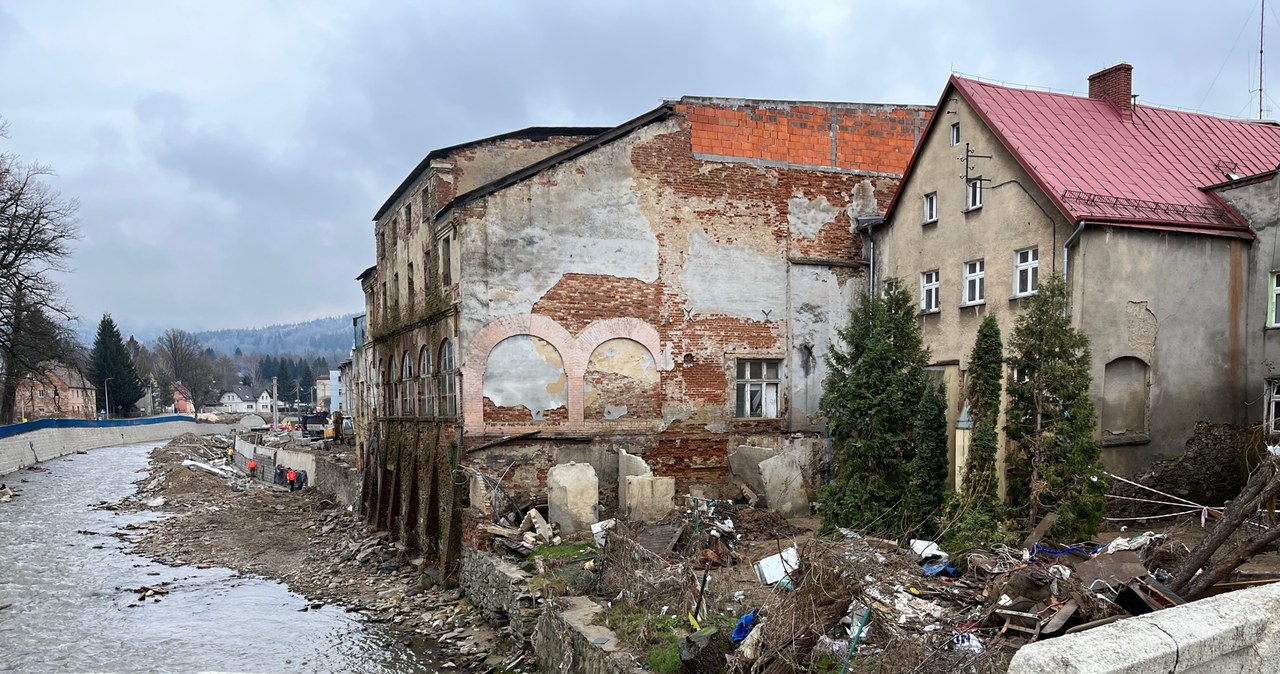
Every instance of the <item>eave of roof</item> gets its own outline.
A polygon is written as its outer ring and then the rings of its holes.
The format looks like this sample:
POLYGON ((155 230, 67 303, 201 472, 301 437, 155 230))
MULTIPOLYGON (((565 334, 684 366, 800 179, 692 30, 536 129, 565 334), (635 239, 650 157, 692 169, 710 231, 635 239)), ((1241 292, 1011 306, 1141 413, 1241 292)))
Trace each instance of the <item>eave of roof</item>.
POLYGON ((665 103, 653 110, 620 125, 607 130, 590 139, 520 170, 508 174, 498 179, 456 197, 439 210, 434 217, 439 218, 448 214, 452 209, 524 181, 560 164, 569 161, 626 136, 633 132, 650 124, 664 120, 674 113, 674 104, 665 103))
POLYGON ((455 151, 487 143, 515 139, 539 141, 562 136, 593 136, 607 131, 610 127, 550 127, 536 126, 461 143, 431 151, 421 160, 384 203, 373 217, 374 222, 379 220, 429 167, 433 160, 446 157, 455 151))
POLYGON ((369 267, 359 274, 354 280, 361 281, 375 273, 376 273, 376 265, 369 267))

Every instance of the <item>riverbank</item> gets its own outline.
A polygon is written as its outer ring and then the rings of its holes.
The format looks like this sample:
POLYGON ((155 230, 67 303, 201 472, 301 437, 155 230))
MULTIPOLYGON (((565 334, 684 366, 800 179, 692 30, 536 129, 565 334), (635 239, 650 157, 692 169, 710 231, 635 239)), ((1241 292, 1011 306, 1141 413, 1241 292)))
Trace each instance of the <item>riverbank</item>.
POLYGON ((151 452, 148 475, 138 482, 138 493, 104 508, 164 512, 172 516, 126 531, 121 537, 134 544, 131 551, 170 566, 194 565, 224 567, 248 575, 278 580, 313 602, 312 608, 331 603, 362 614, 367 621, 388 624, 408 641, 437 651, 444 666, 473 671, 488 671, 506 662, 497 635, 470 609, 459 590, 424 584, 423 559, 408 557, 402 544, 389 541, 385 533, 370 532, 356 514, 345 510, 320 491, 310 488, 294 492, 248 479, 230 480, 196 466, 183 465, 184 460, 220 455, 230 438, 201 438, 188 433, 151 452))

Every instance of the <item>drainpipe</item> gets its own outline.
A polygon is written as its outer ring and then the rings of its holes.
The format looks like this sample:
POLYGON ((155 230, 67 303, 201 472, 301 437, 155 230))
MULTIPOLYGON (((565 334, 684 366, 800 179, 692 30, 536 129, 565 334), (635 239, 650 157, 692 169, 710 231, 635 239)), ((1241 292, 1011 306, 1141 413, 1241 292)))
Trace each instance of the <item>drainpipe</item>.
POLYGON ((1065 241, 1063 247, 1063 282, 1069 286, 1069 249, 1077 240, 1082 233, 1087 223, 1081 219, 1074 231, 1065 241))
POLYGON ((1081 234, 1087 223, 1083 220, 1079 222, 1077 227, 1064 243, 1063 248, 1063 273, 1064 281, 1067 280, 1069 273, 1069 249, 1076 241, 1081 234))
POLYGON ((870 248, 870 261, 868 277, 868 292, 872 294, 876 293, 876 272, 875 245, 871 233, 874 227, 885 224, 885 219, 881 216, 859 216, 855 218, 856 225, 855 230, 864 236, 864 241, 870 248))

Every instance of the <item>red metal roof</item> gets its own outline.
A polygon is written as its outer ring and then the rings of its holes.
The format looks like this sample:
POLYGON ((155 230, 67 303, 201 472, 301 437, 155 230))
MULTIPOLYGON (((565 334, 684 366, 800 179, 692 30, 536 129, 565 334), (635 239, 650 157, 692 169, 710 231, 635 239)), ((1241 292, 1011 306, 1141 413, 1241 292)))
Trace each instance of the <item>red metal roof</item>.
POLYGON ((1280 127, 1272 124, 1244 121, 1141 105, 1134 106, 1131 120, 1122 120, 1120 112, 1107 101, 1057 93, 1011 88, 954 76, 947 86, 959 92, 1063 213, 1073 221, 1086 220, 1160 229, 1176 229, 1201 233, 1252 236, 1248 227, 1202 189, 1227 179, 1227 174, 1250 175, 1274 169, 1280 162, 1280 127))

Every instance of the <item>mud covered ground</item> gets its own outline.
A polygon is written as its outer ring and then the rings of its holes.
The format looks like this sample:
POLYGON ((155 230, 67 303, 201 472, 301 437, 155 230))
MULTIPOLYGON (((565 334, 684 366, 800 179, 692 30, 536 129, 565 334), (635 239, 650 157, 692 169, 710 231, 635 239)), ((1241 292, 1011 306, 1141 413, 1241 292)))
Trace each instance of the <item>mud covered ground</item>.
POLYGON ((484 672, 510 659, 497 635, 473 612, 458 592, 422 583, 424 559, 407 557, 402 544, 389 541, 385 532, 371 533, 357 515, 338 508, 312 487, 296 492, 246 479, 227 479, 198 467, 181 465, 185 459, 203 459, 219 455, 218 441, 187 434, 152 452, 149 475, 139 481, 137 495, 102 507, 167 513, 171 516, 127 530, 122 536, 136 545, 131 551, 173 566, 192 565, 230 568, 249 575, 278 580, 318 605, 335 604, 364 615, 370 622, 386 623, 403 632, 406 641, 421 642, 457 668, 484 672))

